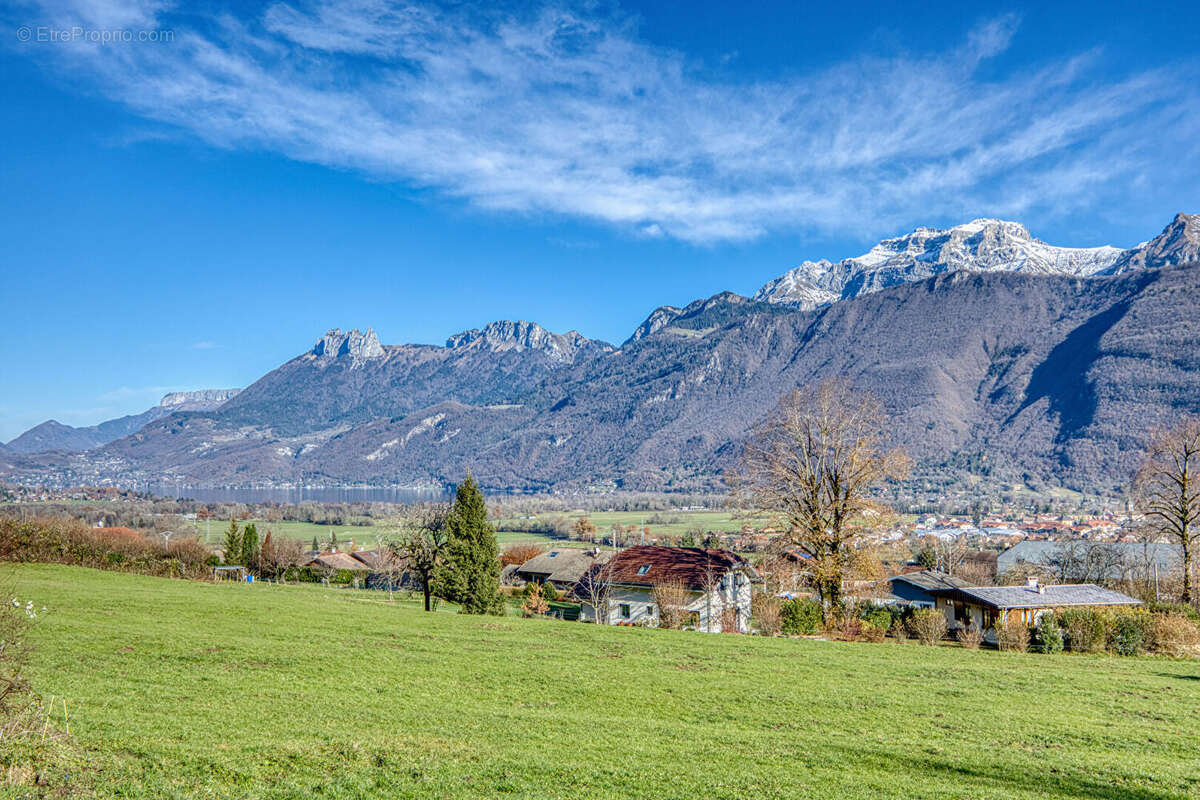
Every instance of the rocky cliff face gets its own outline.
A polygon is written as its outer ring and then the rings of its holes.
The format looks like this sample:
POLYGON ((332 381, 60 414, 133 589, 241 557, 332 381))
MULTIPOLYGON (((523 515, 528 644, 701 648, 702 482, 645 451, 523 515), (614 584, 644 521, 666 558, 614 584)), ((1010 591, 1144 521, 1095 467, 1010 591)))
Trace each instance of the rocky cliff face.
POLYGON ((340 358, 349 358, 355 365, 370 360, 384 357, 385 352, 374 330, 369 328, 365 334, 355 329, 345 332, 339 329, 331 329, 316 343, 309 353, 317 359, 328 360, 340 358))
POLYGON ((497 352, 531 350, 543 353, 554 363, 562 364, 573 363, 582 352, 609 352, 612 348, 607 343, 591 340, 572 330, 564 334, 552 333, 536 323, 525 321, 500 320, 490 323, 481 329, 474 329, 455 334, 447 339, 446 347, 452 350, 476 349, 497 352))
POLYGON ((241 389, 215 389, 168 393, 161 399, 159 406, 173 410, 203 410, 216 408, 237 395, 241 389))
POLYGON ((1200 261, 1200 214, 1192 215, 1180 213, 1173 220, 1159 235, 1144 244, 1125 252, 1107 272, 1114 274, 1119 274, 1137 269, 1160 268, 1168 265, 1200 261))

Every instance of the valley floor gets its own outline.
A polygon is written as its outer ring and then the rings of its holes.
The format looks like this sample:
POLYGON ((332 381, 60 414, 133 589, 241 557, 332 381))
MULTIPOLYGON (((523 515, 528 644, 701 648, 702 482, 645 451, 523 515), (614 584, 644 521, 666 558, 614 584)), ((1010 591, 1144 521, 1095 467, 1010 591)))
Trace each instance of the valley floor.
POLYGON ((901 644, 857 644, 610 628, 563 622, 423 613, 409 602, 388 603, 384 595, 301 586, 192 583, 46 565, 0 565, 0 583, 50 609, 36 624, 32 680, 43 697, 65 698, 79 762, 63 791, 66 796, 209 798, 391 797, 686 798, 1061 798, 1161 800, 1199 796, 1200 663, 1148 658, 1025 655, 901 644))

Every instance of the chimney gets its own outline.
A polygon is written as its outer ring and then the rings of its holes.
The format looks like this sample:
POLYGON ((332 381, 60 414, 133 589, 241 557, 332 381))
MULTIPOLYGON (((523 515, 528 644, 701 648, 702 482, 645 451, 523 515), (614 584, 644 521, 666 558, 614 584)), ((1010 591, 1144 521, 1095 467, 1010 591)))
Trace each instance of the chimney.
POLYGON ((1027 579, 1027 587, 1031 590, 1040 592, 1038 579, 1036 577, 1032 577, 1027 579))

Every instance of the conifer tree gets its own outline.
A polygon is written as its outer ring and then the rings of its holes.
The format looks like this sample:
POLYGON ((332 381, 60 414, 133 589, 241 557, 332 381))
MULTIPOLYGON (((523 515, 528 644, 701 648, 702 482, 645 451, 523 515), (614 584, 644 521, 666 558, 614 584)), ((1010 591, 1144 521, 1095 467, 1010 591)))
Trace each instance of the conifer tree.
POLYGON ((238 525, 235 520, 231 517, 229 527, 225 535, 224 546, 224 550, 225 564, 230 565, 239 564, 241 560, 242 550, 242 540, 238 525))
POLYGON ((319 553, 321 548, 320 549, 320 544, 318 538, 314 535, 312 542, 312 550, 319 553))
POLYGON ((438 575, 436 595, 461 605, 463 613, 482 614, 503 614, 503 602, 499 593, 499 551, 494 530, 488 522, 484 497, 473 477, 469 473, 465 480, 458 486, 454 503, 446 520, 447 536, 443 563, 438 575))
POLYGON ((248 569, 254 569, 257 567, 259 551, 259 542, 256 527, 253 523, 249 523, 244 529, 242 536, 241 546, 242 556, 241 563, 248 569))

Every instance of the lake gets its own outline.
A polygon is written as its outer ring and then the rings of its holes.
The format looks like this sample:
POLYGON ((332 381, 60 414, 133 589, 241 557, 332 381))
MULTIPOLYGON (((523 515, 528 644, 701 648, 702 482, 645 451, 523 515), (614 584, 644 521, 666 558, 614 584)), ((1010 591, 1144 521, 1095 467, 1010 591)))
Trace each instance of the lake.
POLYGON ((192 499, 201 502, 271 503, 296 504, 303 502, 334 503, 374 502, 403 504, 444 500, 448 498, 446 491, 438 489, 344 487, 340 488, 323 487, 299 488, 214 488, 192 487, 170 484, 150 484, 145 490, 161 497, 192 499))

